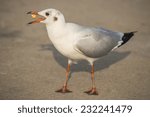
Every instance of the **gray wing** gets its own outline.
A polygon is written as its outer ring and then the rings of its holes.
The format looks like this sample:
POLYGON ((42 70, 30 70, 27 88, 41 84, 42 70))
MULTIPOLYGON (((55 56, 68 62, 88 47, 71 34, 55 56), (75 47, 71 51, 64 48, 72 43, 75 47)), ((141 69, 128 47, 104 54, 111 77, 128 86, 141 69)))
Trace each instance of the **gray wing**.
POLYGON ((109 52, 114 48, 120 45, 118 44, 123 42, 122 41, 121 39, 123 35, 123 33, 115 32, 101 28, 90 28, 92 29, 87 29, 82 32, 80 32, 81 35, 75 44, 75 46, 76 50, 80 52, 86 56, 93 58, 98 58, 105 55, 109 52))

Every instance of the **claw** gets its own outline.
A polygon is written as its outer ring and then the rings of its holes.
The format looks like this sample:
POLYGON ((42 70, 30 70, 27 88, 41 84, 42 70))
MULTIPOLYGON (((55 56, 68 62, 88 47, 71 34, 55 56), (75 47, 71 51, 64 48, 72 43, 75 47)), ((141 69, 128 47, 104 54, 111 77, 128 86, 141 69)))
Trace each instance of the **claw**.
POLYGON ((83 92, 88 94, 93 90, 91 89, 87 91, 85 91, 83 92))
POLYGON ((97 88, 91 88, 93 89, 83 92, 86 93, 90 95, 98 95, 98 93, 96 89, 97 88))
POLYGON ((66 88, 68 87, 64 86, 60 89, 55 91, 55 92, 62 93, 70 93, 73 92, 68 89, 66 88))

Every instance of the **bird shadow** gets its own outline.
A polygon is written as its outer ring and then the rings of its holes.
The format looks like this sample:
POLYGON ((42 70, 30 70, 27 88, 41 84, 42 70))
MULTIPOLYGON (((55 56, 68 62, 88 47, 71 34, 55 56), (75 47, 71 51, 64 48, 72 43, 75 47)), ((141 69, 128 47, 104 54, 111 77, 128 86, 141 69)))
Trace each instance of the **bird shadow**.
POLYGON ((4 28, 0 27, 0 39, 4 39, 2 38, 9 39, 15 39, 15 38, 20 36, 21 35, 21 31, 19 30, 14 30, 7 27, 4 28))
MULTIPOLYGON (((111 52, 107 55, 102 57, 98 60, 95 63, 95 67, 94 67, 95 72, 101 70, 108 68, 112 65, 122 60, 128 56, 131 52, 130 51, 122 52, 113 51, 111 52)), ((53 55, 53 56, 56 61, 61 67, 66 68, 68 62, 67 58, 62 55, 55 49, 53 45, 49 44, 44 44, 40 45, 41 47, 41 49, 39 50, 44 51, 51 51, 53 55)), ((71 67, 71 71, 70 76, 71 78, 71 74, 74 72, 89 72, 91 69, 91 67, 88 62, 84 61, 79 61, 78 64, 73 64, 71 67)))

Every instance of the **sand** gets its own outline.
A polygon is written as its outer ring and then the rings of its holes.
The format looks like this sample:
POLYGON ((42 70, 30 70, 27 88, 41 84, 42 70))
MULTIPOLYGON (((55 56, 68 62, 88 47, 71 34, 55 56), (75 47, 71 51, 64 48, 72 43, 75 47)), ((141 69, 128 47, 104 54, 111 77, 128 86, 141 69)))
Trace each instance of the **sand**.
POLYGON ((73 99, 150 99, 150 26, 150 0, 75 0, 29 0, 31 1, 23 0, 2 0, 0 6, 0 16, 1 14, 0 23, 0 99, 73 99), (39 11, 48 8, 52 8, 59 9, 65 16, 67 22, 75 22, 82 25, 91 26, 99 26, 118 31, 127 32, 138 30, 138 32, 129 42, 120 48, 97 61, 95 67, 95 72, 96 84, 99 95, 97 96, 90 96, 84 93, 83 92, 91 87, 90 71, 90 67, 87 62, 81 62, 77 65, 73 65, 71 69, 72 71, 71 78, 69 82, 69 88, 74 92, 66 94, 55 93, 55 90, 60 88, 62 86, 65 79, 65 69, 67 65, 67 59, 56 50, 51 43, 47 35, 46 29, 44 24, 31 25, 29 26, 26 24, 32 19, 25 13, 31 10, 35 10, 39 11))

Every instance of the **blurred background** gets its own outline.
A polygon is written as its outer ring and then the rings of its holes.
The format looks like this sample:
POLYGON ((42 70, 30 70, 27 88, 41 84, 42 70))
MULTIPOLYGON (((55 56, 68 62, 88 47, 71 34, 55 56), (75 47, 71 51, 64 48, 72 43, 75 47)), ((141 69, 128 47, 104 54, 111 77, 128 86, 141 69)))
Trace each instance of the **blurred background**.
POLYGON ((75 0, 11 0, 1 0, 0 5, 0 78, 0 99, 150 99, 150 27, 150 0, 75 0), (83 93, 83 92, 91 87, 90 72, 90 66, 84 61, 72 66, 71 78, 69 82, 69 88, 74 92, 69 94, 63 94, 55 93, 55 90, 61 87, 65 79, 65 68, 67 65, 67 59, 57 52, 51 43, 47 35, 46 29, 44 24, 28 25, 26 24, 31 21, 31 17, 26 14, 29 11, 33 10, 40 11, 49 8, 54 8, 60 10, 64 15, 67 22, 74 22, 82 25, 91 26, 102 27, 117 31, 128 32, 137 30, 138 32, 129 42, 117 50, 102 58, 96 62, 95 71, 96 83, 99 94, 98 96, 89 96, 83 93))

